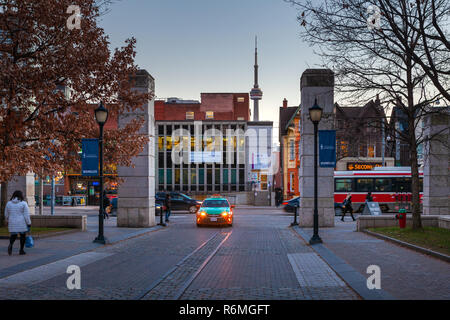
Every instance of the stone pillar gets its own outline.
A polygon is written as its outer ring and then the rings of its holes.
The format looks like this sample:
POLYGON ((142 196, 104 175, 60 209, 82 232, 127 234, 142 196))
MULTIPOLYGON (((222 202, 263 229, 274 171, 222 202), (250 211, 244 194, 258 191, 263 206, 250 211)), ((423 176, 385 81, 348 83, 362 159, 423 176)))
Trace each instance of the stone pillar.
MULTIPOLYGON (((118 167, 118 175, 123 181, 118 190, 117 226, 135 228, 156 226, 154 201, 155 193, 155 162, 154 111, 154 100, 152 99, 145 104, 143 110, 138 110, 124 114, 119 116, 118 122, 120 128, 125 126, 130 121, 138 117, 143 117, 145 121, 140 133, 148 135, 149 141, 145 146, 143 152, 133 159, 134 168, 130 167, 118 167)), ((154 78, 145 70, 139 70, 135 77, 136 84, 134 90, 145 92, 154 92, 154 78)))
POLYGON ((28 204, 30 210, 30 214, 33 215, 35 214, 35 177, 34 173, 29 173, 24 176, 16 176, 11 179, 8 183, 8 193, 7 200, 10 199, 14 191, 18 190, 22 191, 23 194, 28 204))
MULTIPOLYGON (((299 154, 300 158, 299 179, 300 202, 299 215, 299 225, 305 227, 313 227, 314 193, 314 127, 309 117, 309 108, 312 107, 316 98, 318 104, 323 110, 323 116, 318 128, 321 130, 334 130, 334 75, 332 71, 327 69, 308 69, 302 74, 301 81, 301 110, 300 147, 299 154)), ((318 167, 318 203, 319 227, 334 227, 334 168, 322 168, 318 167)))
POLYGON ((423 215, 450 215, 450 200, 449 202, 450 193, 450 107, 442 108, 442 113, 429 114, 424 119, 424 130, 425 137, 435 137, 426 142, 424 148, 424 166, 423 171, 424 175, 423 188, 423 215))

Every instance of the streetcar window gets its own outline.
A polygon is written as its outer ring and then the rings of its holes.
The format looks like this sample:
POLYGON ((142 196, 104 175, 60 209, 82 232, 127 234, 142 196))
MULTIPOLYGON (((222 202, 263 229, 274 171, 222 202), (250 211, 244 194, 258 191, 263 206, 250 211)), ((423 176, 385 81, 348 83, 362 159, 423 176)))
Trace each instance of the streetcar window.
POLYGON ((397 178, 396 180, 397 192, 411 192, 411 178, 397 178))
POLYGON ((379 179, 375 179, 375 191, 378 192, 392 192, 392 180, 388 178, 381 178, 379 179))
POLYGON ((356 192, 366 192, 373 191, 373 180, 375 179, 368 178, 364 178, 362 179, 357 179, 356 182, 356 192))
POLYGON ((340 179, 335 179, 335 192, 349 192, 353 191, 352 188, 352 179, 344 178, 338 178, 340 179))

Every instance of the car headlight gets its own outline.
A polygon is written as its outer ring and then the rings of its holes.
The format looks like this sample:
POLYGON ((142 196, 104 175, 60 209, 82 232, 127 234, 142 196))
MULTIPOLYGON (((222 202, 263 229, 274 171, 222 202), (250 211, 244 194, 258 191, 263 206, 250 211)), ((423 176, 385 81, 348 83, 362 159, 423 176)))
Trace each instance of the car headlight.
POLYGON ((202 211, 201 213, 200 211, 200 216, 205 217, 206 216, 206 212, 202 211))
POLYGON ((229 213, 228 212, 224 212, 221 214, 223 217, 227 217, 229 213))

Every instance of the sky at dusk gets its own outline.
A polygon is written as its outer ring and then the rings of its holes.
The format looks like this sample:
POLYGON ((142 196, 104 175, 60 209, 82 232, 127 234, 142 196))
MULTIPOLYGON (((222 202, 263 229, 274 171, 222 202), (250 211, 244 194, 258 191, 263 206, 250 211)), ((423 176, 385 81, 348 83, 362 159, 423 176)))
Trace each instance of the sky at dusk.
POLYGON ((249 92, 253 85, 254 39, 258 35, 259 67, 259 82, 264 94, 263 99, 260 103, 260 120, 274 121, 274 141, 278 141, 278 111, 283 99, 287 98, 291 107, 300 104, 300 76, 305 69, 315 67, 320 60, 306 44, 302 42, 299 36, 300 27, 296 19, 297 10, 282 0, 123 0, 113 4, 109 13, 102 17, 100 24, 110 38, 112 47, 122 46, 126 38, 133 37, 137 38, 137 53, 136 62, 140 68, 146 69, 155 78, 157 98, 176 97, 191 100, 200 100, 200 92, 249 92))

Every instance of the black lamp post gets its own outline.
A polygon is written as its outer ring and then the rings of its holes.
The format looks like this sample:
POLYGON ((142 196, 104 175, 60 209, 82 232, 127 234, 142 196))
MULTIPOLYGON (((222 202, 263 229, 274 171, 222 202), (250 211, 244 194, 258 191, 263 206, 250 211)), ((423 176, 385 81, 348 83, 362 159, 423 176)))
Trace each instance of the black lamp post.
POLYGON ((103 150, 104 152, 103 143, 103 131, 104 125, 107 121, 108 117, 108 111, 103 105, 101 101, 99 106, 95 111, 95 118, 98 124, 100 129, 99 145, 100 155, 99 153, 100 161, 99 171, 100 187, 100 197, 99 220, 99 232, 97 238, 93 241, 97 243, 106 244, 106 239, 104 236, 104 223, 103 225, 104 218, 103 195, 104 188, 103 177, 103 150))
POLYGON ((314 127, 314 217, 313 215, 314 221, 314 233, 309 242, 311 245, 323 242, 319 235, 318 232, 319 225, 318 220, 318 146, 318 125, 321 120, 323 112, 323 109, 319 107, 317 103, 317 99, 316 98, 314 104, 309 110, 310 119, 313 123, 314 127))

